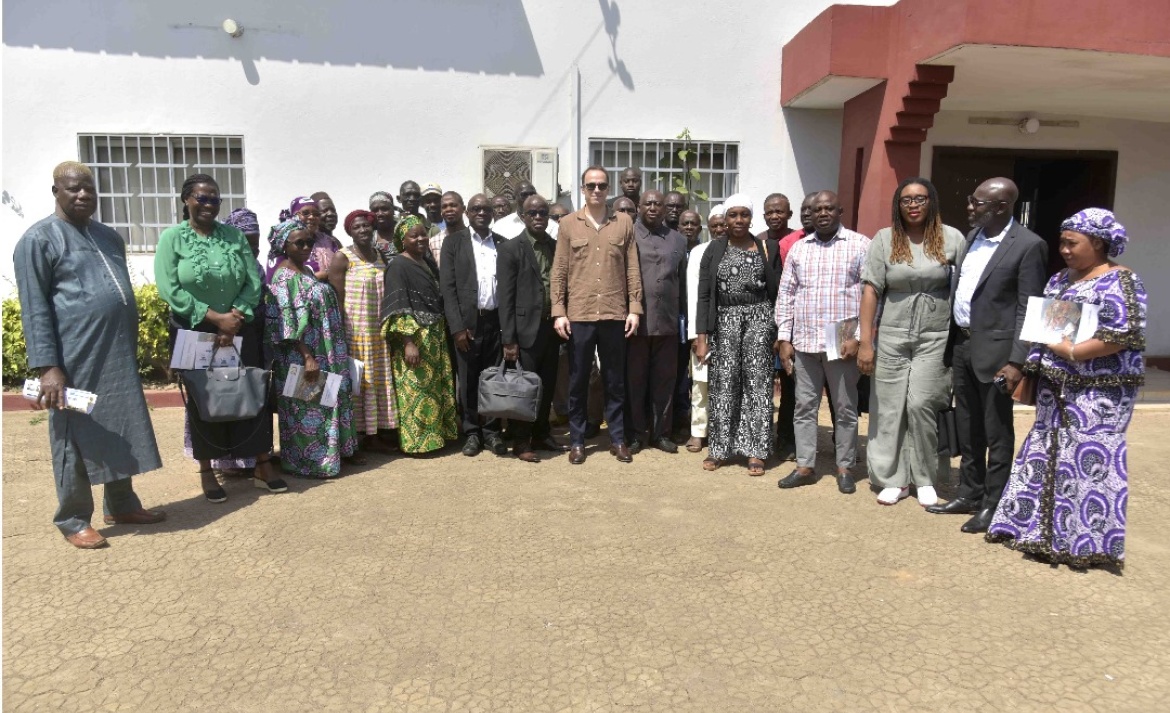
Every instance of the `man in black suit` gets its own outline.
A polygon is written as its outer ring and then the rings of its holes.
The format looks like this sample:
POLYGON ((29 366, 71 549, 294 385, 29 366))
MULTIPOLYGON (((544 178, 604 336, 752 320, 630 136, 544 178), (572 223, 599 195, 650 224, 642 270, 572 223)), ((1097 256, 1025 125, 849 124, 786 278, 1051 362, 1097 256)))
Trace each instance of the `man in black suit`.
POLYGON ((959 491, 957 497, 946 504, 927 507, 929 513, 974 515, 960 528, 967 533, 986 533, 1008 479, 1014 455, 1013 404, 1011 394, 1022 377, 1021 367, 1031 346, 1019 339, 1030 297, 1041 295, 1046 281, 1047 246, 1043 239, 1011 218, 1019 190, 1009 178, 993 178, 982 183, 968 199, 968 217, 972 230, 968 236, 967 249, 960 255, 952 288, 954 318, 947 350, 956 400, 956 419, 961 455, 959 491))
POLYGON ((441 247, 440 285, 448 328, 456 346, 457 394, 462 410, 462 429, 466 438, 462 453, 474 457, 485 447, 497 455, 506 455, 507 448, 499 434, 499 419, 481 420, 478 413, 478 381, 483 368, 498 363, 501 350, 501 330, 497 299, 497 249, 504 239, 491 231, 492 209, 487 197, 480 193, 468 201, 467 207, 470 229, 461 229, 447 236, 441 247))
POLYGON ((632 453, 637 453, 645 446, 651 446, 668 453, 677 453, 677 447, 670 438, 678 361, 680 317, 686 310, 685 286, 686 276, 686 237, 665 225, 665 198, 661 190, 651 189, 641 194, 638 219, 634 225, 634 235, 637 246, 643 287, 643 317, 636 332, 627 345, 627 378, 629 418, 626 422, 626 440, 632 453))
POLYGON ((515 438, 513 450, 519 459, 526 462, 540 462, 535 450, 559 452, 569 450, 550 436, 549 414, 557 379, 560 341, 555 332, 551 315, 550 277, 556 244, 547 231, 549 220, 548 202, 537 194, 526 199, 519 211, 527 229, 516 238, 505 241, 497 249, 497 273, 500 320, 504 360, 518 362, 523 369, 540 375, 542 387, 537 417, 534 423, 517 422, 511 425, 515 438))

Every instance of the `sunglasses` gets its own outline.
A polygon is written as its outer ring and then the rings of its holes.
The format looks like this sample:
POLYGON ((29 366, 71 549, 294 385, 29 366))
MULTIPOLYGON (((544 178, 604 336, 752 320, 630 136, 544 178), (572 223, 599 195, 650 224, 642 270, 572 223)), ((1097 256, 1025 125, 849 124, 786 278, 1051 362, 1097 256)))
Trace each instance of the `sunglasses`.
POLYGON ((492 208, 490 206, 482 205, 475 206, 469 207, 468 206, 467 211, 471 213, 487 213, 492 212, 492 208))
POLYGON ((594 183, 590 183, 586 183, 584 187, 588 191, 607 191, 609 187, 609 182, 594 183))
POLYGON ((197 203, 201 205, 219 206, 223 200, 217 196, 213 196, 199 195, 194 197, 197 203))
POLYGON ((538 217, 548 217, 550 214, 549 210, 545 209, 546 210, 532 210, 526 211, 526 215, 533 218, 538 217))
POLYGON ((314 244, 314 240, 310 239, 300 239, 302 240, 290 241, 290 244, 298 248, 303 249, 311 248, 314 244))

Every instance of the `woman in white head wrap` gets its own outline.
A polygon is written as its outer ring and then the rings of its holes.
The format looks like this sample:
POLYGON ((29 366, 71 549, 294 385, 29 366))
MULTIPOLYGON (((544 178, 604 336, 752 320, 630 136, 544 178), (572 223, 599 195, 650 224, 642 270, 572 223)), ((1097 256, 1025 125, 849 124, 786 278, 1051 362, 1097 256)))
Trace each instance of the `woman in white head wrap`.
POLYGON ((713 240, 701 259, 695 324, 696 332, 695 356, 701 362, 709 358, 708 379, 709 454, 702 467, 712 472, 734 455, 747 457, 749 475, 764 475, 764 462, 771 454, 773 347, 776 329, 772 315, 779 281, 763 242, 753 237, 751 231, 753 204, 746 194, 736 194, 723 201, 727 240, 713 240))

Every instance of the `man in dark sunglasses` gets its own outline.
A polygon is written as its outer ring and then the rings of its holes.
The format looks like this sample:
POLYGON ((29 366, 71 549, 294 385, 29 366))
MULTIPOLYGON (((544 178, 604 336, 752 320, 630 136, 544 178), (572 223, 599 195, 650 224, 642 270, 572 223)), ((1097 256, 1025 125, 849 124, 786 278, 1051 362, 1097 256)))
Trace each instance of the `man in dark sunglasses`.
POLYGON ((513 452, 523 462, 540 462, 536 451, 562 452, 569 449, 551 437, 549 414, 557 380, 559 348, 562 341, 556 334, 551 313, 550 282, 556 243, 548 232, 550 210, 547 201, 538 195, 532 195, 522 205, 521 212, 526 230, 515 239, 502 242, 498 248, 497 276, 503 356, 505 360, 518 362, 523 369, 540 375, 542 387, 537 419, 533 423, 517 422, 510 425, 514 438, 513 452))
POLYGON ((626 340, 637 332, 642 312, 642 280, 632 221, 624 214, 609 214, 605 207, 610 183, 606 168, 591 165, 581 177, 586 207, 562 219, 550 280, 551 308, 557 334, 570 341, 570 393, 569 400, 571 447, 569 461, 579 465, 585 461, 584 443, 587 420, 586 408, 589 374, 595 352, 599 353, 606 394, 606 416, 611 444, 610 453, 623 463, 633 460, 627 444, 624 423, 626 340))

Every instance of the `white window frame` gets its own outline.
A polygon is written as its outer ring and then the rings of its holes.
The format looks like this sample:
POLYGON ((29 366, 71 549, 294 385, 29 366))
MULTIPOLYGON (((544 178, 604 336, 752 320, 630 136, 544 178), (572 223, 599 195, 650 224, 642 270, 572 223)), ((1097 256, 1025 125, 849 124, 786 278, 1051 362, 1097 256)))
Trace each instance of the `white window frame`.
POLYGON ((682 168, 670 168, 672 161, 678 162, 677 153, 686 146, 698 152, 696 168, 700 174, 700 180, 692 183, 692 187, 708 192, 708 200, 704 201, 688 196, 689 208, 699 211, 705 221, 710 208, 736 192, 739 184, 739 159, 740 147, 738 142, 670 139, 640 139, 599 137, 589 139, 589 164, 603 165, 610 174, 610 196, 621 195, 620 172, 629 167, 639 168, 643 174, 643 191, 653 188, 666 192, 674 190, 674 177, 682 177, 682 168))
POLYGON ((226 216, 231 210, 246 205, 246 174, 243 137, 233 135, 163 134, 78 134, 78 159, 93 170, 99 198, 95 219, 115 229, 126 241, 128 253, 153 254, 160 232, 181 221, 182 210, 178 197, 183 183, 191 174, 206 173, 215 178, 220 188, 221 205, 220 216, 226 216))

